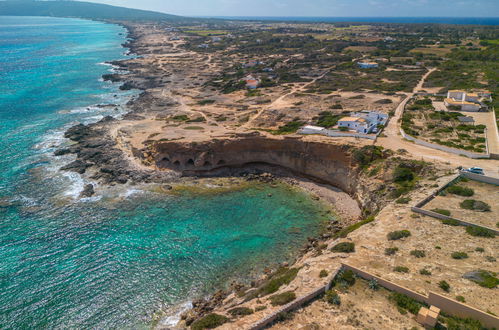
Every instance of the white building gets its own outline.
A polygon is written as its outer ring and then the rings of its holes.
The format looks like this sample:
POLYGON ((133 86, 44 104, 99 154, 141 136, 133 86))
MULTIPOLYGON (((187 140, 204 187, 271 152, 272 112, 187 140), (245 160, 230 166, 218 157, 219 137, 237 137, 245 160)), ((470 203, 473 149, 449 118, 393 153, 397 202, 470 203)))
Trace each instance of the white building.
POLYGON ((319 134, 323 133, 326 129, 323 127, 316 126, 310 125, 306 125, 301 128, 299 132, 301 134, 319 134))
POLYGON ((378 63, 374 62, 357 62, 358 66, 363 69, 376 68, 379 66, 378 63))
POLYGON ((338 122, 338 128, 345 127, 349 130, 353 130, 359 133, 365 134, 376 133, 378 132, 378 125, 385 125, 388 119, 388 115, 377 112, 371 111, 363 111, 361 112, 352 113, 351 116, 341 118, 338 122))
POLYGON ((469 93, 463 90, 448 90, 447 98, 443 101, 446 107, 456 107, 463 111, 470 111, 475 112, 480 110, 482 106, 480 101, 484 99, 488 99, 487 95, 491 96, 487 92, 469 93))

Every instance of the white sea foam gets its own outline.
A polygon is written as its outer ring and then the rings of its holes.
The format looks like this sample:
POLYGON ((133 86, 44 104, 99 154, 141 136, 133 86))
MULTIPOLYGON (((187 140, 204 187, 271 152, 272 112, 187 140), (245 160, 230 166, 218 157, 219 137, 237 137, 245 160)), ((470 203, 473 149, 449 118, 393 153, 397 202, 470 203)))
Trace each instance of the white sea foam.
POLYGON ((164 318, 159 322, 162 327, 172 327, 176 326, 181 319, 181 315, 186 311, 193 308, 192 302, 190 301, 185 303, 178 306, 171 312, 175 313, 171 315, 164 318))
POLYGON ((133 189, 128 189, 123 193, 119 195, 119 196, 123 198, 127 198, 137 194, 141 194, 145 191, 138 189, 131 188, 133 189))

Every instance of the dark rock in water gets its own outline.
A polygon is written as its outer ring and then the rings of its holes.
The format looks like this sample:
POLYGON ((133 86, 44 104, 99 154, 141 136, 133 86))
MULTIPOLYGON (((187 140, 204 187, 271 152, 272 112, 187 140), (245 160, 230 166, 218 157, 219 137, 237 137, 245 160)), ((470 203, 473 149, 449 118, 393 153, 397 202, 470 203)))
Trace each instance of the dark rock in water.
POLYGON ((76 160, 62 167, 61 166, 61 170, 72 171, 80 174, 84 174, 87 168, 91 167, 93 165, 85 162, 81 160, 76 160))
POLYGON ((61 156, 72 153, 72 150, 68 148, 63 148, 65 149, 59 149, 54 152, 54 155, 57 156, 61 156))
POLYGON ((87 198, 93 196, 95 194, 94 187, 92 184, 89 184, 85 185, 83 190, 80 194, 80 198, 87 198))
POLYGON ((130 82, 126 82, 118 88, 121 90, 130 90, 136 87, 131 83, 130 82))
POLYGON ((64 137, 70 139, 74 141, 79 141, 88 136, 90 131, 88 127, 82 124, 78 124, 70 128, 65 132, 64 137))
POLYGON ((166 185, 162 186, 162 189, 168 191, 168 190, 172 190, 174 188, 170 185, 166 185))
POLYGON ((114 180, 118 183, 122 184, 126 184, 128 182, 128 178, 126 176, 122 175, 118 177, 114 180))

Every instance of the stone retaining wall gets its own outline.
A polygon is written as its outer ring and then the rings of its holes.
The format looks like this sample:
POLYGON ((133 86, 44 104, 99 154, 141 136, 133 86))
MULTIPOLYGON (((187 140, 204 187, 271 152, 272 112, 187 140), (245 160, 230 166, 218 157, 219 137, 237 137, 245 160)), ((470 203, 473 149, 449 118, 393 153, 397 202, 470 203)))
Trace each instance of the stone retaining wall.
POLYGON ((329 289, 331 283, 336 276, 339 271, 340 271, 341 267, 338 267, 330 276, 328 282, 325 286, 320 287, 305 295, 300 297, 289 303, 283 306, 278 310, 269 315, 252 325, 249 329, 252 330, 258 330, 263 329, 271 324, 278 318, 279 314, 289 312, 298 308, 309 302, 319 296, 323 294, 329 289))
POLYGON ((429 292, 428 296, 415 292, 409 289, 384 279, 368 272, 349 265, 343 264, 343 268, 351 270, 360 277, 366 280, 370 280, 375 279, 378 283, 380 285, 392 291, 406 295, 420 302, 425 303, 431 306, 435 306, 439 308, 444 312, 451 315, 464 318, 470 318, 478 320, 485 326, 491 328, 499 328, 499 318, 487 313, 467 305, 433 292, 429 292))

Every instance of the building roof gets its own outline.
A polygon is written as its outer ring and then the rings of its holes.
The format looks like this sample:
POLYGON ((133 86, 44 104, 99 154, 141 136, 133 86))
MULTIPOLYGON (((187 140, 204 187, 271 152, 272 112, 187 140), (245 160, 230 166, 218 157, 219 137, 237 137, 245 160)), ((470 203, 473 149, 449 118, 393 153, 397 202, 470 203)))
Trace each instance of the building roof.
POLYGON ((463 101, 457 101, 451 98, 446 98, 445 101, 446 102, 452 105, 474 105, 479 106, 479 104, 471 102, 463 101))
POLYGON ((465 91, 463 90, 450 90, 447 92, 456 92, 465 93, 465 91))
POLYGON ((340 121, 349 121, 354 122, 361 121, 361 122, 366 120, 362 119, 364 118, 354 117, 344 117, 339 120, 340 121))
POLYGON ((306 125, 302 128, 306 129, 317 130, 323 130, 326 128, 317 126, 310 125, 306 125))
POLYGON ((476 93, 467 93, 467 96, 476 97, 478 97, 478 94, 476 93))

